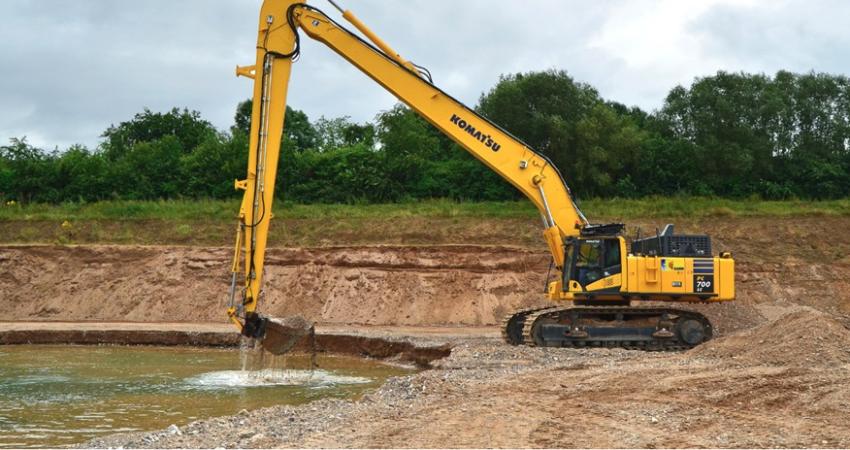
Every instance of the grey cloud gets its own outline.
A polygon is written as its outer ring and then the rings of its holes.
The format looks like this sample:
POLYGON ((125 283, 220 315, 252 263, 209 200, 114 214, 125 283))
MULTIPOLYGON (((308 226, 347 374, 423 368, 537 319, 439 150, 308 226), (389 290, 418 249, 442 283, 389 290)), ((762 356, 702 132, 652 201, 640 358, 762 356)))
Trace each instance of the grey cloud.
MULTIPOLYGON (((95 147, 99 136, 110 124, 126 120, 144 108, 163 111, 175 106, 195 109, 222 130, 230 126, 236 103, 250 96, 250 82, 233 77, 234 65, 252 63, 259 2, 244 0, 146 0, 142 2, 98 0, 5 0, 0 3, 0 16, 8 19, 0 29, 0 138, 28 135, 36 145, 65 147, 76 142, 95 147)), ((606 98, 651 109, 658 107, 672 85, 719 69, 772 70, 784 67, 848 72, 842 57, 850 46, 841 19, 848 16, 843 2, 810 2, 760 3, 750 7, 720 4, 688 24, 687 31, 698 37, 699 49, 714 64, 707 68, 682 63, 682 54, 654 55, 668 62, 661 66, 634 67, 626 63, 630 55, 615 48, 600 49, 591 43, 605 30, 610 30, 612 14, 635 2, 613 1, 602 2, 543 0, 417 0, 388 2, 384 0, 341 0, 403 55, 430 68, 439 87, 473 106, 503 73, 553 68, 565 69, 577 79, 595 85, 606 98), (777 30, 776 23, 789 25, 777 30)), ((391 107, 397 100, 322 45, 304 38, 302 58, 294 67, 289 102, 313 118, 347 115, 358 121, 372 120, 377 113, 391 107)), ((335 11, 323 1, 310 2, 336 17, 335 11)), ((666 3, 643 1, 641 7, 664 8, 666 3)))
POLYGON ((799 72, 818 71, 837 73, 850 73, 850 61, 846 57, 850 44, 850 29, 845 25, 850 14, 850 2, 819 2, 792 0, 785 0, 748 6, 718 5, 693 23, 693 28, 701 37, 705 53, 726 60, 726 65, 717 69, 737 71, 765 72, 770 75, 781 69, 799 72))
POLYGON ((244 12, 231 2, 217 1, 167 2, 49 1, 5 1, 0 7, 0 16, 16 18, 0 29, 0 72, 4 75, 0 91, 1 116, 0 137, 27 135, 44 145, 64 147, 73 143, 93 144, 109 124, 125 120, 145 107, 160 110, 182 105, 197 109, 219 124, 226 123, 232 115, 234 102, 245 96, 232 80, 234 54, 252 50, 257 11, 244 12), (242 14, 244 19, 225 20, 242 14))

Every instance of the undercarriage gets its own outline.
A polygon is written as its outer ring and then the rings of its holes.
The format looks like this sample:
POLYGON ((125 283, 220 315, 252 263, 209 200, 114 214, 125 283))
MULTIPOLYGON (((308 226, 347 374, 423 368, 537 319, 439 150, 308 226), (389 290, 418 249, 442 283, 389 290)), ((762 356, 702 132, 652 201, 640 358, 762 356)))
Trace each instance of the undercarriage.
POLYGON ((502 324, 502 335, 506 342, 513 345, 523 345, 543 347, 615 347, 653 351, 671 351, 689 349, 711 339, 713 333, 712 326, 706 317, 697 312, 670 308, 634 307, 626 306, 568 306, 533 308, 517 311, 505 317, 502 324))

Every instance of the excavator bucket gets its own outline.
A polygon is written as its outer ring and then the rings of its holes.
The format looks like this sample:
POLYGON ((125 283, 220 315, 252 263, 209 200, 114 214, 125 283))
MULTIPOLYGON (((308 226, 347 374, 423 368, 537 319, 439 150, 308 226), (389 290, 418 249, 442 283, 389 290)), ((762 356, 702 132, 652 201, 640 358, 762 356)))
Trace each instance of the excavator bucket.
POLYGON ((314 332, 314 324, 299 316, 294 316, 281 319, 270 317, 266 319, 264 336, 262 337, 261 344, 264 350, 275 355, 281 355, 290 351, 300 340, 314 332))

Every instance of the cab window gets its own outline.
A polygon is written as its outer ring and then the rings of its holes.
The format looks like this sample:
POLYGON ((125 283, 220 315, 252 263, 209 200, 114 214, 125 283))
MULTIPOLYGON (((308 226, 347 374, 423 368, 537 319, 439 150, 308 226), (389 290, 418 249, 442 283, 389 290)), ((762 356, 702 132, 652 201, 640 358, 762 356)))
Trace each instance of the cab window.
POLYGON ((602 257, 603 253, 602 248, 602 242, 598 240, 579 241, 575 264, 577 280, 583 287, 602 278, 602 257))
POLYGON ((583 287, 602 279, 621 272, 621 255, 619 243, 619 239, 591 239, 587 240, 578 240, 568 247, 565 255, 567 259, 566 269, 570 280, 576 281, 583 287), (570 264, 571 260, 575 263, 570 264))
POLYGON ((576 244, 568 241, 568 243, 565 247, 564 270, 563 272, 564 276, 563 285, 565 288, 569 285, 568 282, 572 277, 574 266, 574 251, 576 244))
POLYGON ((609 276, 620 272, 621 268, 621 259, 619 239, 609 239, 605 241, 604 258, 604 262, 603 267, 608 274, 605 276, 609 276))

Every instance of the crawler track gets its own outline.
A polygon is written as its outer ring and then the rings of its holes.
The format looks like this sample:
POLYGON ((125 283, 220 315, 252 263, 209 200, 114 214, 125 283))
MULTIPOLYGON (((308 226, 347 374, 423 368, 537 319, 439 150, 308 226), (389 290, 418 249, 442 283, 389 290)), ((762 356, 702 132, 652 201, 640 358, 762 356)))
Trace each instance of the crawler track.
POLYGON ((518 310, 512 313, 505 315, 502 320, 500 326, 502 337, 504 341, 512 345, 520 345, 524 343, 524 337, 523 333, 525 321, 530 315, 547 310, 559 309, 558 307, 548 306, 542 307, 535 307, 518 310))
POLYGON ((692 348, 712 338, 712 324, 703 315, 696 312, 670 308, 625 307, 554 307, 534 308, 518 311, 504 318, 502 324, 502 334, 508 344, 548 347, 615 347, 653 351, 677 351, 692 348))

